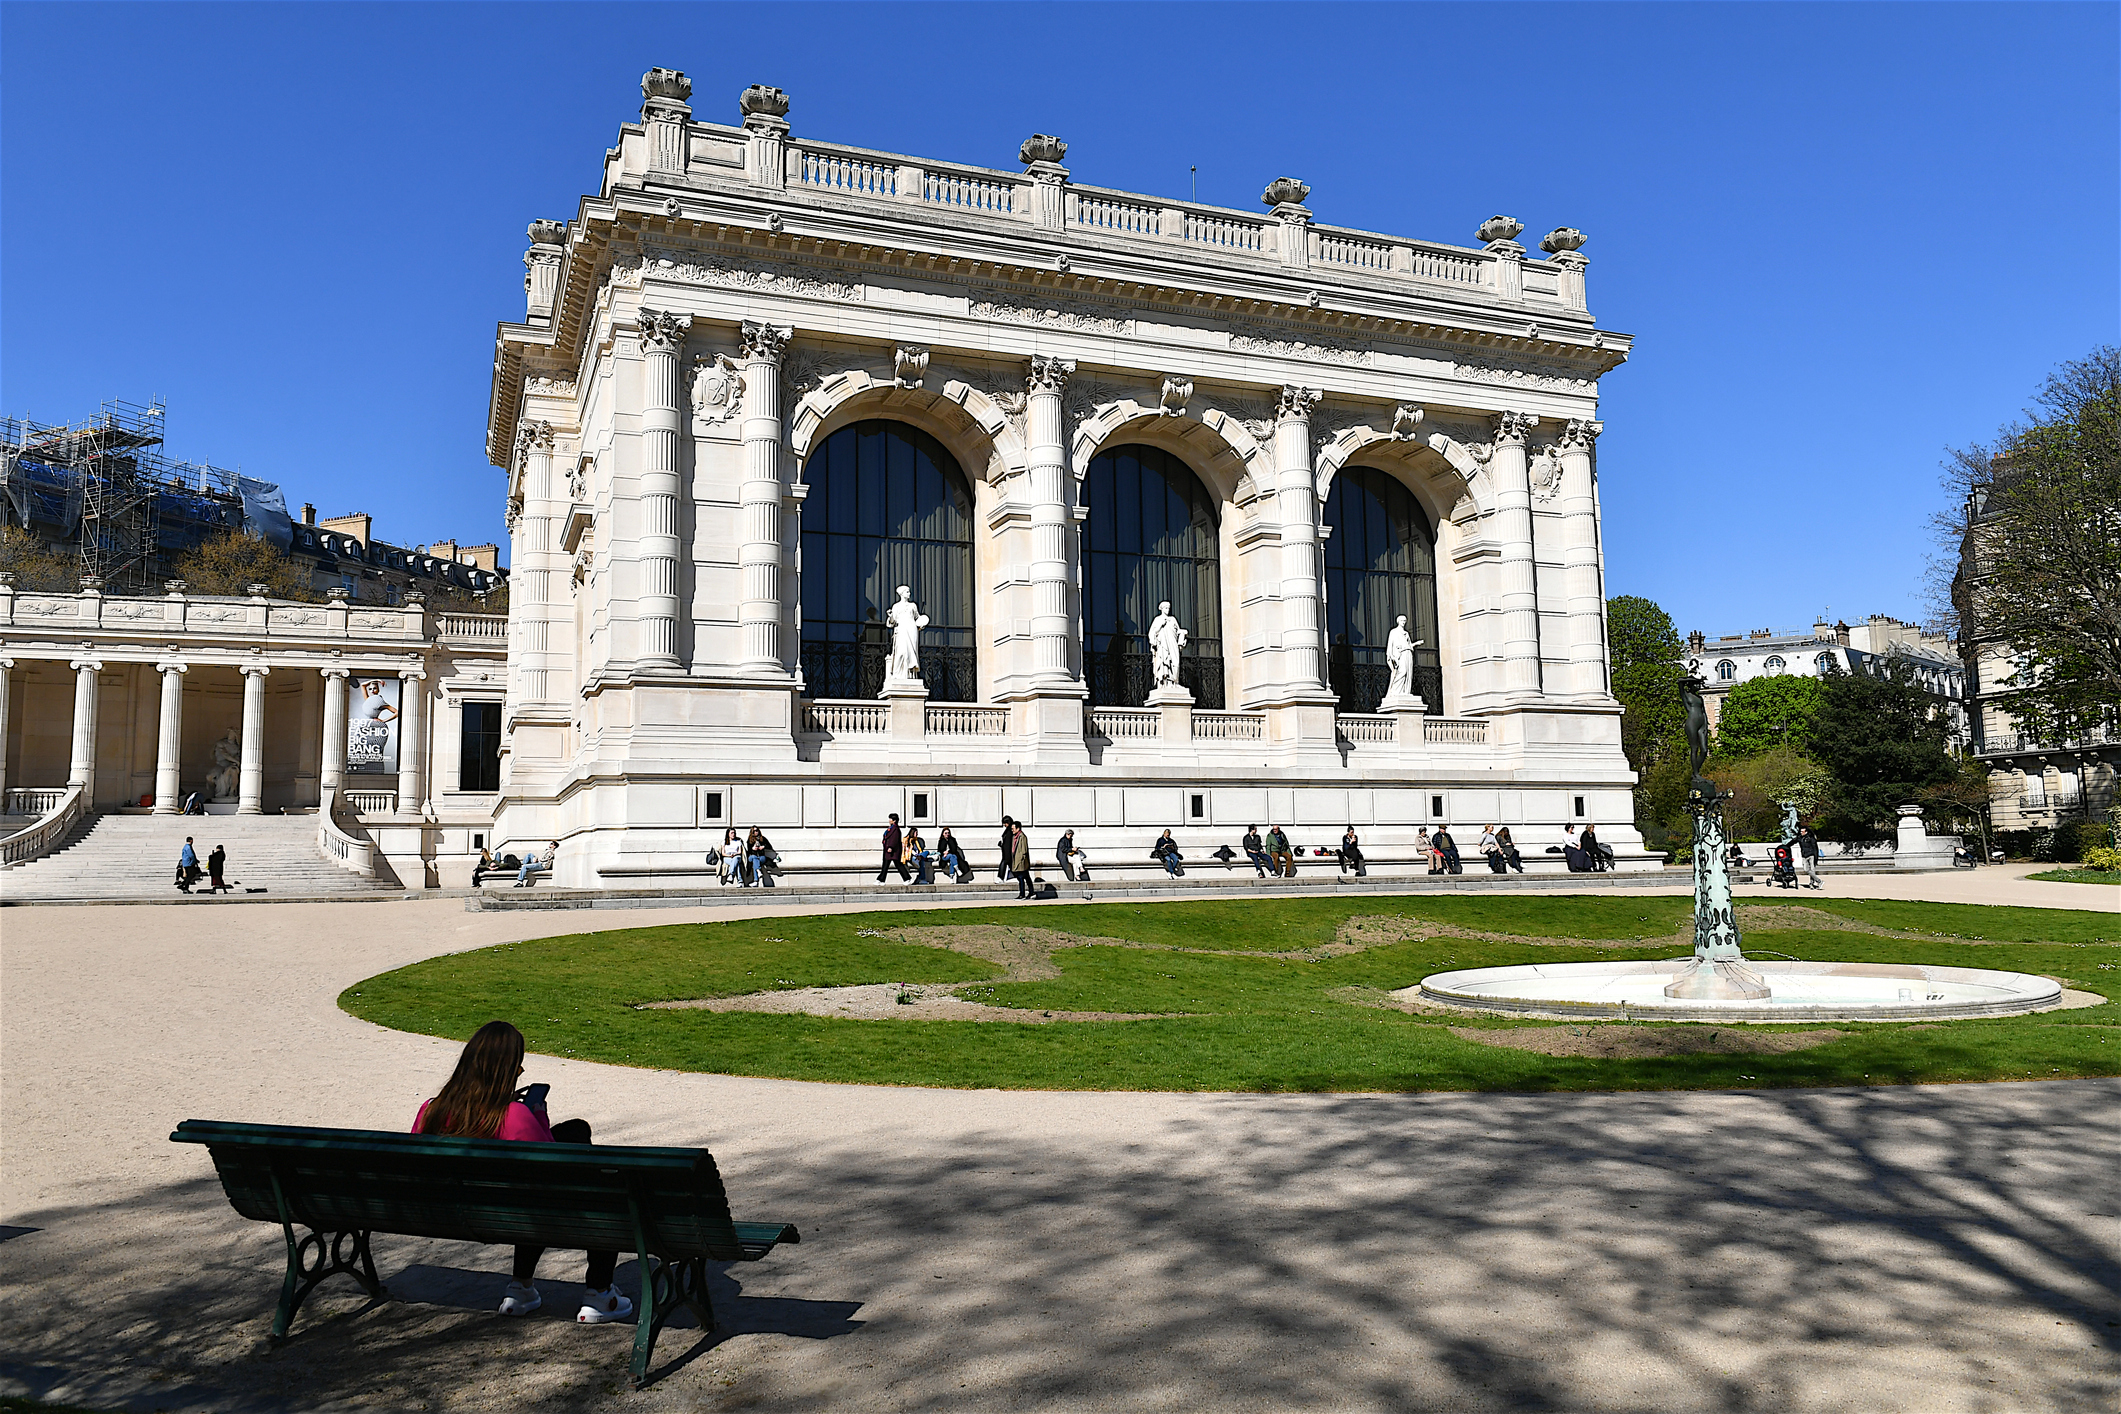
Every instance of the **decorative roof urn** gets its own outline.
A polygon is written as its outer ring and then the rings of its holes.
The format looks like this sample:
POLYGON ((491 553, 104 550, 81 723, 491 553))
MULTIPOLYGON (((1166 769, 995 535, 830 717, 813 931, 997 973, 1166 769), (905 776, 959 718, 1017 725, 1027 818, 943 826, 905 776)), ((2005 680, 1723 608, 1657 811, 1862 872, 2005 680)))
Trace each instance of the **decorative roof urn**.
POLYGON ((788 95, 779 88, 761 84, 753 84, 742 91, 739 97, 740 109, 746 117, 761 116, 784 118, 790 107, 788 95))
POLYGON ((1540 248, 1551 255, 1577 251, 1586 239, 1585 233, 1575 228, 1562 227, 1549 232, 1540 242, 1540 248))
POLYGON ((1034 134, 1020 145, 1019 161, 1028 166, 1035 164, 1058 164, 1064 160, 1069 145, 1054 135, 1034 134))
POLYGON ((1523 223, 1505 215, 1494 215, 1481 224, 1475 236, 1484 243, 1502 241, 1511 242, 1524 230, 1523 223))
POLYGON ((1312 190, 1308 185, 1293 177, 1280 177, 1269 183, 1262 194, 1262 202, 1269 207, 1279 207, 1285 205, 1303 205, 1312 190))
POLYGON ((541 219, 531 222, 528 228, 528 237, 534 245, 556 246, 565 244, 567 233, 567 223, 563 221, 541 219))
POLYGON ((643 75, 641 85, 644 101, 659 99, 682 103, 689 101, 693 85, 684 72, 657 67, 652 68, 643 75))

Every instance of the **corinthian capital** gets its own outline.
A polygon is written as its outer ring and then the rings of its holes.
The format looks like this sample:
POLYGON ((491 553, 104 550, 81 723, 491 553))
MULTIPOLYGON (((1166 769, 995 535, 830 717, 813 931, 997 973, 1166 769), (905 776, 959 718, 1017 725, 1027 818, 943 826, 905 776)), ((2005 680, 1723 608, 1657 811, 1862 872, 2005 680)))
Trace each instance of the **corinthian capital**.
POLYGON ((1602 423, 1591 419, 1568 419, 1557 441, 1561 449, 1588 451, 1602 430, 1602 423))
POLYGON ((548 422, 532 421, 521 424, 518 434, 517 449, 519 458, 526 458, 537 451, 549 452, 554 444, 554 430, 548 422))
POLYGON ((691 316, 657 311, 643 307, 638 312, 638 336, 643 352, 675 354, 681 347, 691 326, 691 316))
POLYGON ((1076 361, 1055 356, 1035 355, 1030 358, 1026 385, 1030 391, 1059 394, 1076 369, 1076 361))
POLYGON ((1530 414, 1513 411, 1506 411, 1497 415, 1495 422, 1496 445, 1523 445, 1531 429, 1537 425, 1539 418, 1530 414))
POLYGON ((762 360, 779 364, 793 335, 792 326, 778 326, 756 321, 743 321, 740 330, 740 351, 746 360, 762 360))
POLYGON ((1277 409, 1277 420, 1308 420, 1323 395, 1320 390, 1286 384, 1280 391, 1277 409))

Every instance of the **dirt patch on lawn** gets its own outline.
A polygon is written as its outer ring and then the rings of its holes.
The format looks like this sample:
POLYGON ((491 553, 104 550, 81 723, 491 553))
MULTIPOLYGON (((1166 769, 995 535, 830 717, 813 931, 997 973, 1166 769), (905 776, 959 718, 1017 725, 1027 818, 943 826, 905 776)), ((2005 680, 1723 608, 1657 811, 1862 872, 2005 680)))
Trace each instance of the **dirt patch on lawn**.
POLYGON ((843 1019, 880 1020, 934 1020, 1039 1024, 1061 1021, 1128 1021, 1166 1019, 1173 1014, 1135 1014, 1075 1011, 1040 1011, 992 1006, 959 998, 952 986, 882 983, 849 986, 788 989, 720 998, 644 1003, 641 1009, 802 1014, 843 1019))
POLYGON ((1849 1033, 1832 1029, 1763 1033, 1724 1027, 1646 1027, 1601 1025, 1584 1027, 1517 1028, 1496 1030, 1450 1026, 1451 1035, 1477 1044, 1528 1051, 1551 1056, 1608 1059, 1648 1059, 1701 1054, 1783 1054, 1828 1044, 1849 1033))

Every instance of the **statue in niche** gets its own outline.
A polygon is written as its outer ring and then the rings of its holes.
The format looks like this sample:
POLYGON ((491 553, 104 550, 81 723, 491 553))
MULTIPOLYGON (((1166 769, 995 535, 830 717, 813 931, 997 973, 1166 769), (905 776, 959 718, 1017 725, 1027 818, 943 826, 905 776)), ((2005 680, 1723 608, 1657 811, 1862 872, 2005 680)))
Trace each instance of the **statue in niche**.
POLYGON ((1169 600, 1159 603, 1159 611, 1149 630, 1154 685, 1158 689, 1175 686, 1178 680, 1181 651, 1188 640, 1188 633, 1171 614, 1169 600))
POLYGON ((920 681, 919 634, 930 622, 912 599, 909 586, 897 586, 897 601, 890 606, 885 615, 891 633, 891 648, 885 683, 886 693, 895 684, 920 681))
POLYGON ((1422 641, 1411 638, 1407 628, 1407 616, 1399 615, 1388 637, 1386 652, 1390 675, 1386 701, 1395 701, 1413 696, 1412 682, 1415 665, 1415 650, 1422 641))
POLYGON ((241 767, 241 745, 237 729, 231 727, 224 737, 214 742, 211 749, 213 765, 207 776, 211 800, 219 803, 239 798, 241 767))

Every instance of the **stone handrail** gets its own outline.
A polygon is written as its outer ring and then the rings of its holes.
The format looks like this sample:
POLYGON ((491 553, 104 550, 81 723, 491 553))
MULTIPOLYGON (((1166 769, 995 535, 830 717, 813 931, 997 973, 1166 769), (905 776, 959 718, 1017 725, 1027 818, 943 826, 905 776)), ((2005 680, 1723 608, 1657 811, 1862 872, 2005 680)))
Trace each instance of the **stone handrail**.
POLYGON ((0 813, 12 816, 42 816, 58 805, 67 792, 67 787, 50 788, 9 788, 5 793, 4 804, 0 804, 0 813))
POLYGON ((335 818, 338 790, 327 789, 322 792, 318 813, 319 823, 317 845, 322 856, 350 872, 364 878, 375 878, 376 872, 373 844, 348 834, 339 827, 335 818))
POLYGON ((1094 708, 1087 714, 1092 732, 1112 741, 1131 740, 1155 740, 1160 738, 1162 715, 1158 709, 1094 708))
POLYGON ((1001 736, 1006 734, 1008 726, 1008 709, 1004 707, 946 704, 926 705, 924 726, 925 734, 948 736, 1001 736))
POLYGON ((1197 710, 1191 714, 1192 739, 1209 741, 1226 740, 1259 741, 1265 737, 1265 717, 1263 713, 1205 710, 1197 710))
POLYGON ((1343 715, 1337 717, 1337 727, 1341 734, 1351 745, 1394 744, 1397 740, 1396 720, 1388 715, 1343 715))
POLYGON ((889 710, 885 703, 857 700, 810 700, 802 703, 802 731, 808 735, 882 734, 889 730, 889 710))
POLYGON ((0 868, 14 867, 47 853, 75 826, 86 812, 86 802, 80 785, 69 785, 56 804, 33 825, 0 840, 0 868))
POLYGON ((342 796, 350 810, 357 817, 378 814, 394 814, 396 810, 397 793, 393 791, 377 790, 344 790, 342 796))
POLYGON ((488 615, 445 613, 440 616, 440 635, 445 638, 500 642, 506 642, 508 618, 504 615, 488 615))
POLYGON ((1481 718, 1448 718, 1431 716, 1423 719, 1423 739, 1426 744, 1483 745, 1487 743, 1489 722, 1481 718))

